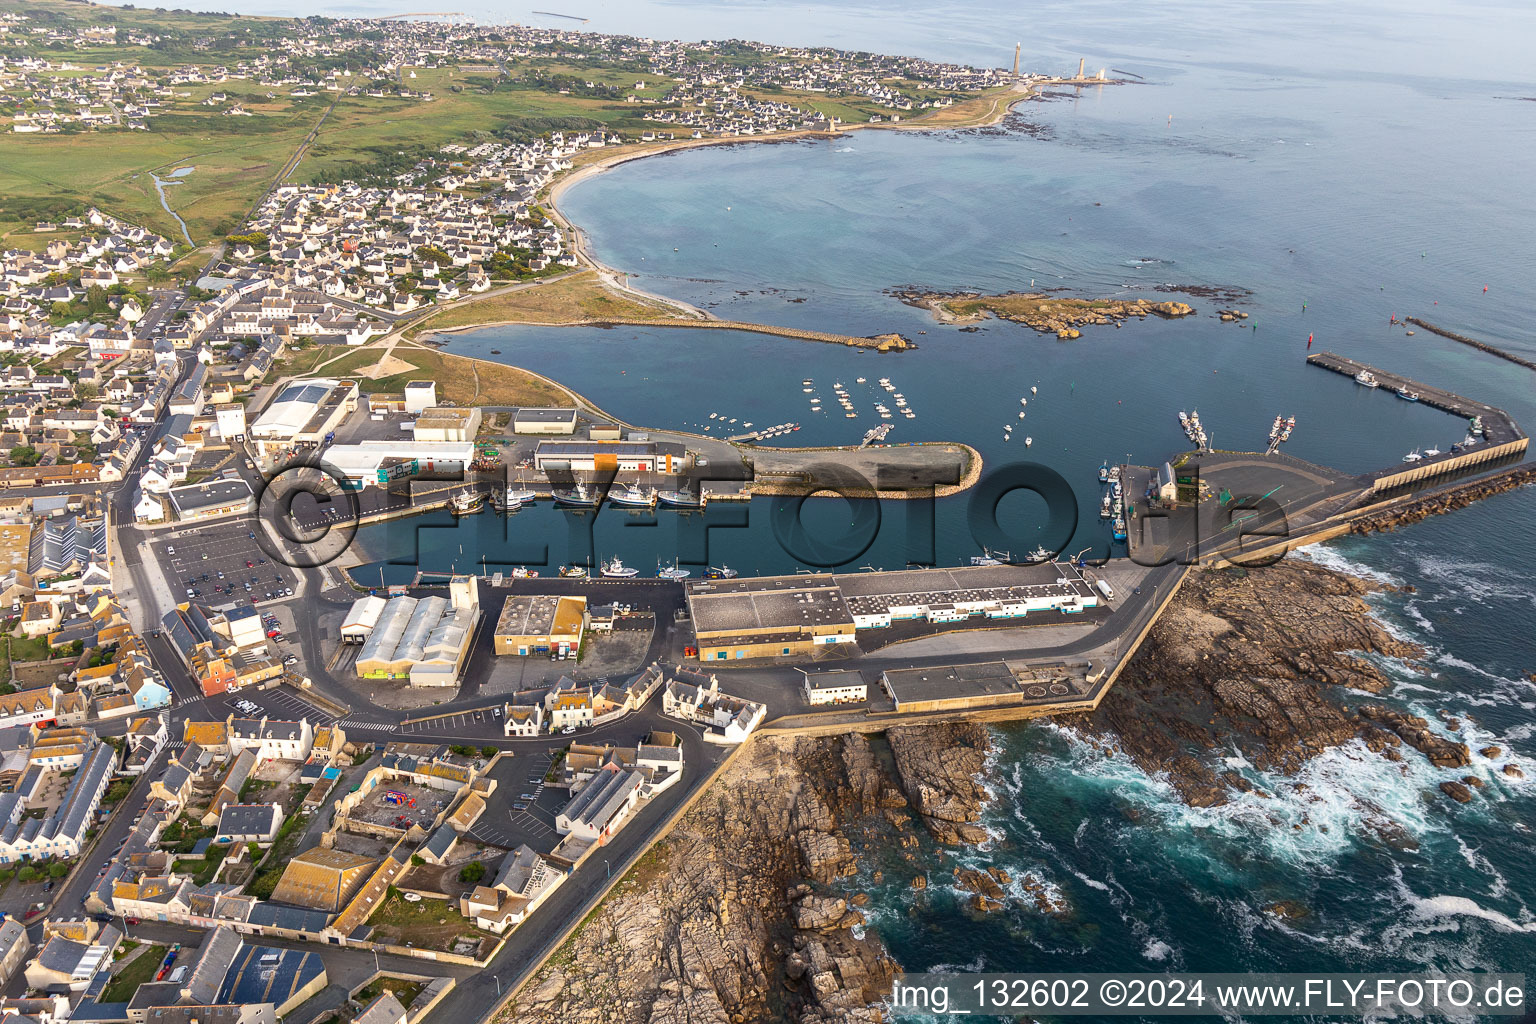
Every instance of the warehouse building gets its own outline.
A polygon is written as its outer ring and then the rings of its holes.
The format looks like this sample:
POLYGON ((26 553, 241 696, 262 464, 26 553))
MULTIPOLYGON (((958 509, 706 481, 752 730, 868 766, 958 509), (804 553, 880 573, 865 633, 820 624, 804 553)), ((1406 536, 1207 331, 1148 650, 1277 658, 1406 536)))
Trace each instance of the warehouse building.
POLYGON ((222 979, 219 989, 219 1003, 232 1005, 273 1004, 279 1017, 286 1016, 306 1001, 326 988, 329 979, 320 955, 312 951, 246 944, 242 942, 222 979))
POLYGON ((474 576, 458 576, 451 581, 449 598, 436 595, 420 599, 407 596, 392 598, 385 605, 376 624, 362 646, 355 664, 356 673, 363 678, 409 679, 411 686, 456 686, 479 617, 478 582, 474 576))
POLYGON ((405 412, 411 415, 417 415, 428 409, 437 405, 436 382, 431 380, 408 381, 403 390, 403 407, 405 412))
POLYGON ((802 656, 823 645, 854 642, 857 630, 883 628, 905 619, 941 624, 965 622, 974 618, 990 620, 1018 618, 1043 612, 1077 613, 1099 606, 1099 595, 1076 570, 1063 563, 967 567, 889 572, 691 581, 685 589, 702 660, 724 660, 802 656))
POLYGON ((1035 565, 1011 565, 925 569, 883 573, 856 573, 835 575, 858 629, 889 627, 894 621, 921 619, 937 623, 958 622, 975 616, 992 619, 1021 617, 1034 612, 1076 613, 1098 605, 1098 594, 1072 567, 1058 562, 1035 565))
POLYGON ((290 860, 272 894, 274 901, 338 914, 361 887, 378 863, 375 859, 337 849, 317 847, 297 855, 290 860))
POLYGON ((815 706, 842 704, 862 703, 868 700, 868 686, 862 674, 856 670, 831 670, 804 674, 803 694, 808 704, 815 706))
POLYGON ((524 655, 555 653, 570 657, 578 652, 586 621, 586 598, 581 596, 531 595, 513 595, 506 598, 492 636, 496 655, 524 655))
POLYGON ((540 471, 561 470, 584 472, 611 470, 622 472, 657 472, 672 474, 683 472, 686 450, 680 443, 639 441, 590 441, 540 441, 535 453, 535 469, 540 471))
POLYGON ((832 577, 784 576, 724 581, 698 581, 687 586, 687 598, 701 660, 720 660, 799 656, 813 652, 817 647, 855 641, 855 624, 839 587, 832 577))
POLYGON ((359 391, 356 381, 318 378, 292 382, 283 389, 250 427, 249 434, 257 446, 259 455, 265 457, 274 452, 319 444, 344 421, 347 415, 356 410, 359 391))
POLYGON ((431 407, 421 411, 412 425, 413 438, 418 441, 453 442, 474 441, 482 421, 482 414, 479 408, 460 409, 456 408, 431 407))
POLYGON ((577 410, 573 408, 519 408, 512 419, 513 431, 517 434, 534 435, 569 436, 575 433, 577 422, 577 410))
POLYGON ((386 599, 374 595, 369 595, 357 599, 353 604, 342 624, 340 631, 341 643, 360 644, 365 642, 377 624, 386 605, 386 599))
POLYGON ((474 459, 475 447, 472 440, 454 441, 425 441, 410 439, 361 441, 356 443, 331 445, 324 453, 324 462, 345 484, 358 489, 371 485, 384 485, 395 476, 425 474, 462 474, 474 459))
POLYGON ((892 669, 882 672, 881 686, 894 703, 896 712, 911 713, 972 709, 1021 703, 1023 694, 1020 682, 1011 668, 1003 661, 930 668, 892 669))
POLYGON ((255 509, 255 496, 249 484, 243 478, 235 477, 170 488, 167 495, 179 519, 186 521, 208 520, 225 516, 247 514, 255 509))

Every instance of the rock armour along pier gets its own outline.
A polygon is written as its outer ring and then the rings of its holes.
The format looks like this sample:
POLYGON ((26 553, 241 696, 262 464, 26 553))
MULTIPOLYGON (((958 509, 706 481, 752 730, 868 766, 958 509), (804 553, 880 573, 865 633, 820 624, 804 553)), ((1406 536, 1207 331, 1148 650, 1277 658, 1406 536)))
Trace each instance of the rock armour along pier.
POLYGON ((1489 354, 1532 370, 1536 372, 1536 362, 1514 354, 1507 351, 1415 317, 1404 317, 1405 322, 1489 354))

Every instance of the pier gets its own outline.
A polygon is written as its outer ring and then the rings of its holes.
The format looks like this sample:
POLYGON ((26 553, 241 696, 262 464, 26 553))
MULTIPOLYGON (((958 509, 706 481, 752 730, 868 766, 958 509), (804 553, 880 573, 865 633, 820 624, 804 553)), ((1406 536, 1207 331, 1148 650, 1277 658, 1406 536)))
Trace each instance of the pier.
POLYGON ((1329 352, 1308 355, 1308 363, 1352 378, 1362 371, 1369 371, 1389 393, 1401 387, 1417 393, 1419 402, 1469 420, 1480 417, 1484 433, 1480 443, 1458 452, 1453 451, 1373 474, 1372 493, 1381 493, 1432 477, 1450 473, 1524 452, 1528 444, 1527 436, 1507 412, 1438 387, 1430 385, 1329 352))

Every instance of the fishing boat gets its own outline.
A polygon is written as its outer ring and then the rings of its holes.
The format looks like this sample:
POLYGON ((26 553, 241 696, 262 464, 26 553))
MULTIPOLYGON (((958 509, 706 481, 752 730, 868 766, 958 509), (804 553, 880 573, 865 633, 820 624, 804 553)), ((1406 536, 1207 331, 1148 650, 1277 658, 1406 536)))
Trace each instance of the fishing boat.
POLYGON ((1405 463, 1412 463, 1423 460, 1423 456, 1419 449, 1416 448, 1404 456, 1402 460, 1405 463))
POLYGON ((1436 447, 1432 447, 1423 451, 1423 455, 1425 459, 1437 457, 1442 454, 1442 451, 1436 447))
POLYGON ((1376 388, 1380 386, 1379 382, 1369 370, 1360 370, 1354 377, 1355 382, 1363 386, 1370 388, 1376 388))
POLYGON ((1107 462, 1102 463, 1098 473, 1099 481, 1102 483, 1108 482, 1109 478, 1109 468, 1107 462))
POLYGON ((1113 514, 1112 509, 1112 500, 1110 494, 1104 493, 1101 505, 1101 518, 1107 519, 1111 518, 1113 514))
POLYGON ((560 576, 565 578, 584 579, 588 577, 589 573, 587 567, 576 565, 569 565, 561 568, 559 572, 560 576))
POLYGON ((656 575, 658 579, 673 581, 678 581, 687 578, 691 575, 691 571, 680 568, 675 560, 671 566, 661 566, 658 562, 658 569, 656 575))
POLYGON ((632 578, 638 574, 638 570, 624 565, 616 555, 601 564, 600 575, 605 578, 632 578))
POLYGON ((1025 443, 1026 447, 1032 445, 1032 437, 1025 437, 1025 443))
POLYGON ((539 573, 535 571, 522 566, 517 566, 512 568, 510 574, 513 579, 533 579, 538 577, 539 573))
POLYGON ((678 489, 660 490, 656 495, 660 504, 674 508, 693 509, 702 508, 705 503, 702 495, 694 492, 678 489))
POLYGON ((617 506, 650 508, 655 504, 657 499, 655 488, 644 488, 636 484, 615 484, 610 487, 607 496, 607 502, 617 506))
POLYGON ((738 577, 738 571, 722 564, 720 567, 710 567, 705 574, 706 578, 715 580, 726 579, 732 579, 738 577))
POLYGON ((1030 389, 1031 395, 1037 394, 1038 388, 1033 385, 1030 389))
POLYGON ((1054 553, 1050 551, 1042 546, 1038 546, 1029 553, 1027 560, 1032 563, 1049 561, 1054 558, 1054 553))
POLYGON ((452 514, 456 517, 470 515, 480 511, 485 503, 485 494, 469 488, 465 488, 453 493, 450 498, 449 507, 452 514))
POLYGON ((972 566, 995 566, 1007 564, 1009 557, 1008 552, 993 552, 984 547, 984 554, 971 556, 969 561, 972 566))
POLYGON ((559 505, 567 507, 592 508, 598 504, 598 495, 588 489, 583 482, 578 481, 572 488, 556 488, 552 490, 553 500, 559 505))
POLYGON ((493 510, 500 513, 510 513, 516 511, 524 505, 535 500, 537 494, 532 490, 509 488, 496 488, 491 494, 490 500, 493 510))
POLYGON ((1396 393, 1398 397, 1411 402, 1418 402, 1420 397, 1418 392, 1412 391, 1405 386, 1396 389, 1396 393))
POLYGON ((1112 532, 1114 540, 1126 540, 1126 530, 1124 518, 1116 518, 1113 525, 1112 532))

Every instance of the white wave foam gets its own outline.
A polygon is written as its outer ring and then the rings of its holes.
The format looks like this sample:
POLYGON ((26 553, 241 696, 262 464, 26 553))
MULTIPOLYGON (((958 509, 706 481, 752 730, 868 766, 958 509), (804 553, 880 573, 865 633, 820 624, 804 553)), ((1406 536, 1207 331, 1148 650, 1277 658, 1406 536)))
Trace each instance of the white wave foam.
POLYGON ((1142 951, 1142 956, 1146 959, 1157 962, 1163 961, 1173 952, 1172 947, 1162 940, 1154 938, 1145 945, 1142 951))
POLYGON ((1478 606, 1536 605, 1536 594, 1523 574, 1504 565, 1450 557, 1428 552, 1410 550, 1408 554, 1423 577, 1434 582, 1435 586, 1430 603, 1466 601, 1478 606))
POLYGON ((1415 898, 1411 901, 1410 912, 1418 919, 1432 921, 1469 917, 1487 921, 1502 932, 1536 934, 1536 921, 1517 922, 1505 914, 1482 906, 1470 898, 1446 895, 1440 895, 1426 899, 1415 898))
MULTIPOLYGON (((1310 760, 1291 778, 1249 769, 1240 773, 1271 796, 1267 799, 1254 794, 1232 793, 1226 805, 1204 808, 1190 807, 1182 801, 1164 776, 1147 774, 1125 755, 1104 756, 1068 729, 1051 723, 1073 745, 1073 774, 1159 816, 1172 836, 1199 835, 1225 843, 1265 846, 1273 858, 1306 870, 1325 870, 1377 822, 1386 818, 1418 839, 1447 829, 1445 818, 1420 796, 1446 776, 1420 758, 1391 763, 1357 741, 1329 750, 1310 760)), ((1213 871, 1231 872, 1220 851, 1207 841, 1197 841, 1188 851, 1205 859, 1213 871)))
POLYGON ((1476 848, 1469 846, 1461 836, 1457 835, 1455 839, 1459 852, 1470 868, 1488 876, 1490 880, 1489 892, 1491 896, 1498 898, 1507 895, 1509 890, 1507 880, 1489 860, 1476 848))
POLYGON ((1347 557, 1335 547, 1327 543, 1319 543, 1297 549, 1297 555, 1326 568, 1393 586, 1402 586, 1402 580, 1388 573, 1347 557))

